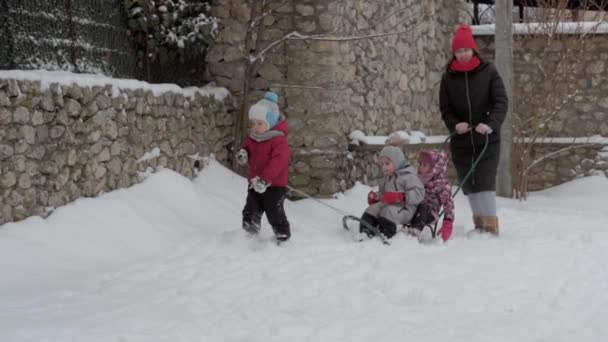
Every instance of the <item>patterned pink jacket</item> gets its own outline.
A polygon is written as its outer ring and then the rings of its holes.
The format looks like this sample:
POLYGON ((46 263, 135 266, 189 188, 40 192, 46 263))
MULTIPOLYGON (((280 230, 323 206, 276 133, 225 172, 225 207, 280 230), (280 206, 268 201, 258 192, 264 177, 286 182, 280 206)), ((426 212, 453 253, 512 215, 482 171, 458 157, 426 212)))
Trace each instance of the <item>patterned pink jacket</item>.
POLYGON ((423 182, 425 189, 425 197, 422 203, 425 203, 431 207, 435 215, 438 215, 442 206, 445 213, 444 218, 446 220, 454 220, 454 204, 451 193, 452 189, 447 177, 447 170, 448 156, 446 151, 430 150, 423 153, 427 153, 432 157, 433 167, 430 175, 422 175, 421 179, 423 182))

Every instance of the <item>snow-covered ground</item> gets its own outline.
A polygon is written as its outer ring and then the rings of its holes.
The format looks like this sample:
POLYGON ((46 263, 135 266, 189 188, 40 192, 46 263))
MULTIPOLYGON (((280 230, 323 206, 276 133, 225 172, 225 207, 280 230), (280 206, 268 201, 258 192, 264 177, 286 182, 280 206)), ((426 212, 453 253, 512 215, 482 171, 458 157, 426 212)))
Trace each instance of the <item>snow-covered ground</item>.
POLYGON ((9 79, 26 80, 39 82, 42 90, 48 89, 52 84, 67 85, 77 84, 82 87, 104 86, 108 85, 112 85, 112 92, 111 96, 116 97, 120 96, 120 89, 124 90, 129 89, 133 90, 142 89, 145 91, 151 91, 156 97, 168 92, 179 93, 187 97, 194 97, 196 93, 205 96, 212 96, 219 101, 223 101, 230 93, 226 88, 209 85, 202 87, 189 87, 183 88, 175 84, 152 84, 142 81, 131 79, 125 79, 113 78, 97 74, 85 74, 62 71, 32 70, 0 70, 0 78, 5 79, 9 79))
MULTIPOLYGON (((303 341, 608 341, 608 266, 608 178, 589 177, 532 195, 527 202, 499 199, 502 234, 499 239, 481 236, 465 238, 462 231, 471 229, 470 212, 461 194, 456 198, 456 238, 446 244, 424 245, 402 234, 394 238, 391 246, 384 246, 375 240, 358 243, 341 227, 341 216, 312 200, 285 203, 293 234, 292 241, 278 247, 273 243, 267 221, 259 238, 247 238, 240 228, 240 213, 245 197, 246 181, 213 162, 193 181, 170 171, 158 172, 139 185, 91 199, 82 199, 57 210, 46 220, 34 218, 0 227, 0 341, 232 341, 236 342, 303 341)), ((359 216, 365 207, 367 187, 360 185, 325 202, 359 216)))

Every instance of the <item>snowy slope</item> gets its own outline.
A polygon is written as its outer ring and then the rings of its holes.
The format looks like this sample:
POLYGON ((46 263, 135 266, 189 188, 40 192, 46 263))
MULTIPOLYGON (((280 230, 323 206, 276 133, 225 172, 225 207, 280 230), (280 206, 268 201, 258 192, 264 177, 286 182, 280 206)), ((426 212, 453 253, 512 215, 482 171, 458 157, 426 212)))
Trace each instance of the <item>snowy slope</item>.
MULTIPOLYGON (((293 241, 278 247, 272 241, 267 221, 259 238, 247 238, 240 229, 240 214, 245 198, 246 181, 213 162, 193 182, 169 170, 153 174, 144 183, 92 199, 81 199, 56 211, 48 220, 32 219, 0 227, 0 341, 372 341, 605 341, 608 337, 608 272, 604 261, 608 256, 608 180, 603 177, 584 178, 531 196, 528 202, 500 199, 501 239, 485 237, 464 238, 461 232, 472 228, 465 198, 459 195, 456 201, 456 225, 462 235, 446 244, 426 246, 404 235, 397 236, 389 248, 375 241, 356 243, 340 226, 341 216, 312 200, 285 203, 292 226, 293 241)), ((326 202, 358 216, 363 211, 368 187, 361 185, 326 202)))

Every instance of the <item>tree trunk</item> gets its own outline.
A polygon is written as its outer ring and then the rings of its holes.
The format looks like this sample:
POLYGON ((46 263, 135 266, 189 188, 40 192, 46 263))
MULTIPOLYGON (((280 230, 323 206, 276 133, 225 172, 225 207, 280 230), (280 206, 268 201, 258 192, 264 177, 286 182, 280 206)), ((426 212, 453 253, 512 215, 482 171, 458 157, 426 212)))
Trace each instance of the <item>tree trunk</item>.
POLYGON ((512 144, 512 124, 511 120, 513 99, 512 98, 512 74, 513 58, 512 47, 513 43, 512 26, 512 0, 496 0, 495 4, 496 10, 495 45, 495 62, 499 73, 503 79, 509 101, 509 107, 501 131, 501 142, 499 166, 497 177, 497 195, 511 198, 513 194, 512 177, 512 164, 511 160, 512 144))

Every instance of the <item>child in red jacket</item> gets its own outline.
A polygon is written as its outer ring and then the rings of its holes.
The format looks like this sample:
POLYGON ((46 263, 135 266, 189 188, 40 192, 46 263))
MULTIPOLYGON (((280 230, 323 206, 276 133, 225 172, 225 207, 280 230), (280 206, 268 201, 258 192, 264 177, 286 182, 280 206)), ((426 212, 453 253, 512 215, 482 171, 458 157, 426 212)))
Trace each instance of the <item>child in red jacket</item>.
POLYGON ((245 206, 242 213, 243 217, 243 229, 252 234, 256 234, 260 231, 262 214, 265 212, 278 241, 288 240, 291 236, 289 223, 284 210, 284 201, 287 195, 288 171, 290 152, 287 141, 288 127, 286 119, 280 115, 278 104, 278 95, 272 92, 267 92, 262 99, 252 106, 249 111, 249 118, 252 122, 253 127, 250 134, 237 154, 237 160, 241 165, 248 164, 247 178, 249 183, 249 188, 245 206))

